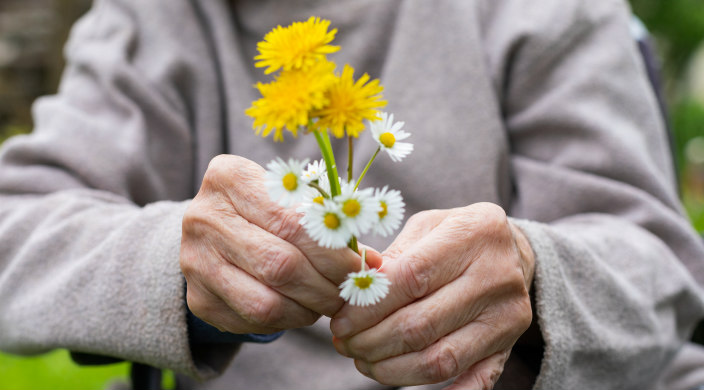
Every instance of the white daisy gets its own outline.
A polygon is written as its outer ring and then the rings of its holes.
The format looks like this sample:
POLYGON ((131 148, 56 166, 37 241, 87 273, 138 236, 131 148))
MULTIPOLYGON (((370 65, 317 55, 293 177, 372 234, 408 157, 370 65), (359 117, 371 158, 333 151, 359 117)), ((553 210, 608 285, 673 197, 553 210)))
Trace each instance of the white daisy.
POLYGON ((340 205, 341 210, 345 217, 344 223, 353 234, 357 236, 367 233, 374 225, 378 220, 378 214, 381 210, 381 205, 373 198, 373 188, 354 191, 354 183, 343 182, 341 188, 341 194, 333 198, 340 205))
POLYGON ((381 120, 373 121, 369 123, 370 130, 375 140, 379 145, 381 149, 387 152, 392 161, 397 162, 404 158, 413 151, 413 144, 405 142, 397 142, 409 137, 411 134, 401 130, 405 122, 393 122, 393 115, 382 111, 381 116, 381 120))
POLYGON ((325 162, 322 158, 321 160, 312 162, 308 164, 306 168, 301 175, 301 179, 307 183, 309 183, 318 180, 323 176, 326 176, 326 167, 325 162))
MULTIPOLYGON (((318 186, 324 191, 328 194, 330 194, 331 193, 330 182, 327 174, 323 174, 325 175, 320 176, 318 180, 318 186)), ((338 177, 338 182, 341 182, 341 178, 338 177)))
POLYGON ((365 270, 365 256, 366 252, 362 252, 362 271, 354 273, 349 273, 346 280, 339 287, 341 290, 339 296, 351 305, 362 306, 366 306, 376 304, 388 294, 391 283, 388 279, 385 274, 375 269, 365 270))
POLYGON ((296 210, 297 214, 298 213, 306 214, 308 210, 316 204, 323 205, 326 198, 315 189, 311 188, 312 191, 307 194, 304 197, 300 206, 296 210))
POLYGON ((321 246, 332 249, 337 249, 345 247, 352 238, 352 234, 344 222, 345 217, 341 209, 341 205, 328 199, 324 199, 321 204, 314 201, 299 208, 305 214, 301 217, 300 222, 306 230, 309 236, 321 246))
POLYGON ((375 189, 374 194, 374 198, 380 205, 381 209, 378 213, 378 223, 374 225, 373 232, 384 237, 388 236, 399 227, 404 215, 405 207, 400 191, 396 190, 388 190, 388 186, 385 186, 381 189, 375 189))
POLYGON ((294 159, 290 159, 286 163, 280 158, 270 162, 267 166, 266 180, 265 184, 271 199, 282 206, 287 207, 301 202, 309 191, 309 187, 299 179, 303 170, 303 166, 307 163, 307 159, 303 161, 299 161, 294 159))
MULTIPOLYGON (((307 209, 316 203, 322 206, 324 198, 325 200, 331 192, 330 183, 327 175, 321 175, 316 184, 317 188, 311 187, 309 185, 309 192, 302 197, 301 206, 296 209, 297 213, 305 213, 307 209), (322 190, 325 195, 322 194, 318 189, 322 190)), ((342 185, 342 180, 339 176, 337 181, 342 185)))

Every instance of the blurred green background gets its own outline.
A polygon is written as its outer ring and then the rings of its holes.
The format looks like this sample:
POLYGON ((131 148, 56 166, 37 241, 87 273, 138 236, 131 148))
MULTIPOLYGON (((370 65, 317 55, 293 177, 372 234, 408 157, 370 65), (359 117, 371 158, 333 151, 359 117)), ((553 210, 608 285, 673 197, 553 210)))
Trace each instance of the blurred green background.
POLYGON ((635 14, 642 20, 652 35, 661 65, 664 94, 674 141, 674 150, 678 171, 682 200, 695 227, 699 232, 704 232, 704 0, 631 0, 631 5, 635 14))
MULTIPOLYGON (((683 202, 696 229, 704 233, 704 0, 630 0, 634 11, 651 32, 662 68, 663 89, 673 135, 674 152, 683 202)), ((30 106, 35 97, 55 92, 63 65, 61 51, 70 26, 89 6, 90 0, 0 0, 0 142, 13 135, 31 131, 32 125, 30 106)), ((36 357, 22 357, 0 354, 0 390, 21 389, 102 389, 115 380, 127 381, 129 366, 123 363, 101 367, 81 367, 74 364, 66 351, 60 350, 36 357)))

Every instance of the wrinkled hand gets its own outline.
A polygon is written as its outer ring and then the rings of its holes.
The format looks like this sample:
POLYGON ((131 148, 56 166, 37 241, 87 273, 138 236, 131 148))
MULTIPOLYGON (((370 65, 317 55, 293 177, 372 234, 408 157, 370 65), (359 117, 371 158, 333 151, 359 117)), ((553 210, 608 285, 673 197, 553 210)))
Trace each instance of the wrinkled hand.
POLYGON ((393 244, 384 253, 383 270, 392 282, 390 294, 378 304, 363 308, 345 305, 331 322, 334 346, 343 355, 355 358, 355 365, 360 372, 384 384, 395 385, 413 385, 442 382, 459 375, 451 388, 482 389, 493 387, 514 344, 531 323, 532 313, 529 292, 534 270, 534 256, 526 237, 510 223, 501 207, 486 202, 458 209, 426 211, 412 216, 393 244))
POLYGON ((236 333, 272 333, 281 330, 310 325, 318 319, 321 314, 331 316, 341 308, 344 302, 338 296, 338 287, 348 273, 360 269, 360 256, 349 249, 331 250, 320 247, 310 239, 298 222, 299 218, 294 210, 283 208, 270 200, 264 185, 265 170, 253 162, 241 157, 222 155, 212 160, 207 170, 200 190, 183 217, 180 265, 187 282, 187 300, 189 308, 195 315, 221 330, 236 333))

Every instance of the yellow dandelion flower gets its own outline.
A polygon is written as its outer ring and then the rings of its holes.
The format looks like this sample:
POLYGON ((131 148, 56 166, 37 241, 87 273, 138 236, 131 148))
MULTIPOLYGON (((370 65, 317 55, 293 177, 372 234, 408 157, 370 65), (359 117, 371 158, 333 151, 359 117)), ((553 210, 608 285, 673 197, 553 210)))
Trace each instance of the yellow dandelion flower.
POLYGON ((328 45, 335 37, 337 29, 327 31, 331 21, 312 16, 305 22, 295 22, 289 26, 285 27, 278 26, 264 36, 264 40, 258 43, 257 48, 260 54, 254 57, 256 67, 267 67, 264 74, 269 74, 281 69, 285 70, 298 69, 306 69, 319 61, 324 60, 326 55, 338 51, 341 47, 328 45))
POLYGON ((344 137, 346 131, 347 135, 357 137, 364 129, 364 119, 372 121, 378 119, 379 108, 385 106, 387 102, 383 100, 381 94, 383 88, 377 78, 369 82, 370 76, 365 73, 355 82, 353 78, 354 69, 346 64, 342 72, 328 91, 326 95, 330 102, 323 108, 316 111, 312 114, 320 119, 314 124, 317 129, 328 129, 338 138, 344 137))
POLYGON ((258 135, 266 137, 274 130, 274 141, 283 141, 283 128, 289 130, 295 137, 299 126, 305 126, 309 124, 311 111, 321 108, 328 104, 329 100, 325 93, 331 84, 335 82, 334 63, 324 60, 317 63, 307 71, 297 70, 284 71, 271 83, 258 83, 256 87, 263 97, 251 103, 253 105, 244 112, 254 118, 253 127, 258 135))

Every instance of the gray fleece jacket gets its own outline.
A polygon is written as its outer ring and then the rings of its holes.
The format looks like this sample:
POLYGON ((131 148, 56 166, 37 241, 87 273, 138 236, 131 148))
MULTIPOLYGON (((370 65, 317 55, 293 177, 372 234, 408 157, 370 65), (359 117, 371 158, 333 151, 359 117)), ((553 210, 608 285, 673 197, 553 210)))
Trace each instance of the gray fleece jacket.
MULTIPOLYGON (((615 389, 682 388, 704 382, 702 350, 685 342, 696 322, 703 317, 704 247, 679 207, 662 119, 628 29, 629 9, 617 0, 337 0, 99 0, 74 29, 66 49, 68 65, 58 94, 35 103, 35 132, 9 140, 0 154, 0 350, 30 355, 56 348, 121 357, 205 378, 227 373, 207 388, 384 388, 356 372, 351 361, 334 354, 325 320, 309 328, 291 331, 270 345, 218 346, 192 353, 188 342, 183 283, 178 264, 182 214, 198 187, 210 159, 221 152, 242 155, 263 165, 276 156, 317 157, 315 142, 306 136, 280 144, 255 136, 243 112, 258 95, 251 85, 265 77, 252 65, 256 41, 274 26, 315 15, 330 19, 339 32, 336 41, 343 49, 332 58, 382 79, 390 109, 412 134, 415 152, 400 165, 380 158, 366 180, 371 187, 386 184, 403 192, 409 215, 424 209, 457 207, 484 200, 502 205, 528 236, 536 254, 535 307, 543 349, 524 355, 513 353, 500 387, 550 389, 615 389)), ((357 155, 370 155, 375 145, 362 134, 357 155)), ((363 237, 364 242, 381 249, 389 242, 363 237)))

